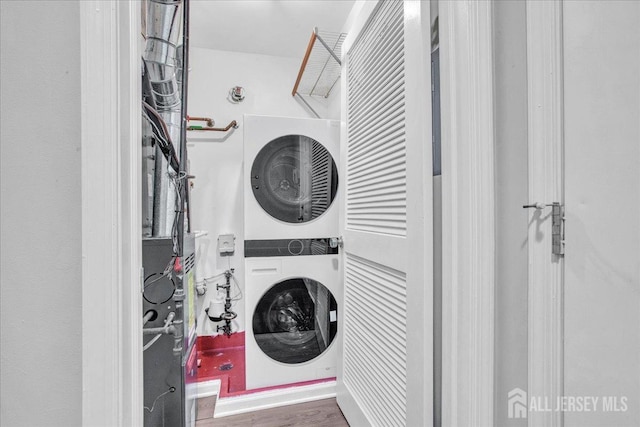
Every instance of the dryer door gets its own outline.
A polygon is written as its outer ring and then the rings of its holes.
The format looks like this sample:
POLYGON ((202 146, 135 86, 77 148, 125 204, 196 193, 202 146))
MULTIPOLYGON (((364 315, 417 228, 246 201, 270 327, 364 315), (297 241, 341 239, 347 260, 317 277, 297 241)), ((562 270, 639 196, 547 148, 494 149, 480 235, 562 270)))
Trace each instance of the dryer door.
POLYGON ((329 347, 337 332, 337 306, 335 298, 325 286, 314 280, 306 278, 294 278, 277 283, 264 294, 258 303, 253 315, 253 334, 260 349, 269 357, 279 362, 289 364, 297 364, 307 362, 319 356, 329 347))
POLYGON ((251 185, 254 196, 259 204, 268 214, 277 219, 289 223, 303 223, 318 218, 328 209, 335 197, 337 186, 337 170, 336 165, 329 151, 320 143, 309 137, 298 135, 287 135, 275 139, 264 146, 257 155, 251 168, 251 185))

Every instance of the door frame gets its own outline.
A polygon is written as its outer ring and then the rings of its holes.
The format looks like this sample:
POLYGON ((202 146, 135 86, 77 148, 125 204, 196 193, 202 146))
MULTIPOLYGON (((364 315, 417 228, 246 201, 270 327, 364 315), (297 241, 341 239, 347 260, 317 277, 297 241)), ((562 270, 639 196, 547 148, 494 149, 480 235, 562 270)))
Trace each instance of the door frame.
MULTIPOLYGON (((559 202, 564 205, 564 142, 563 53, 562 0, 544 1, 528 1, 526 3, 527 35, 528 124, 528 155, 529 203, 539 202, 546 203, 559 202)), ((563 334, 564 258, 551 253, 551 239, 550 208, 540 211, 531 209, 528 239, 529 262, 528 325, 528 396, 538 398, 543 396, 553 402, 563 394, 564 374, 563 334), (535 237, 543 223, 545 228, 542 239, 535 237)), ((562 411, 530 412, 527 417, 529 426, 559 427, 563 425, 562 411)))
POLYGON ((107 0, 80 1, 81 52, 82 214, 82 415, 83 425, 139 426, 143 423, 141 253, 141 124, 140 95, 141 91, 140 2, 114 2, 107 0))
MULTIPOLYGON (((494 399, 503 399, 494 395, 494 357, 495 205, 493 128, 492 7, 490 2, 465 1, 439 2, 440 15, 443 195, 443 310, 442 425, 493 425, 494 399)), ((529 202, 563 202, 563 129, 562 4, 560 0, 547 2, 527 1, 527 29, 529 202)), ((550 232, 541 243, 534 240, 535 227, 531 227, 529 238, 529 287, 528 310, 529 349, 528 396, 548 396, 551 400, 563 394, 563 261, 560 256, 550 263, 551 254, 550 232)), ((538 413, 528 416, 528 425, 562 426, 562 413, 538 413)), ((505 410, 508 401, 504 395, 505 410)))
POLYGON ((439 33, 441 61, 442 173, 442 383, 442 425, 493 425, 494 377, 495 200, 494 163, 492 3, 472 0, 439 1, 439 33))
MULTIPOLYGON (((140 17, 139 2, 80 1, 82 68, 82 125, 83 345, 83 424, 142 425, 141 266, 140 146, 127 142, 140 140, 139 73, 140 47, 139 43, 140 17)), ((493 83, 490 2, 463 1, 440 3, 440 27, 442 105, 443 222, 443 425, 493 425, 493 337, 495 245, 494 240, 493 83), (476 83, 468 92, 458 89, 476 83), (459 271, 460 264, 469 267, 459 271)), ((553 149, 553 166, 557 170, 562 151, 557 148, 562 135, 561 13, 561 2, 527 2, 530 126, 537 125, 541 136, 544 128, 556 139, 539 141, 553 149), (533 115, 534 99, 545 100, 554 108, 543 109, 544 115, 533 115), (552 71, 534 68, 537 59, 551 61, 552 71)), ((557 347, 551 352, 535 353, 530 341, 530 359, 539 357, 542 363, 533 365, 529 372, 530 393, 537 394, 539 382, 531 382, 531 378, 554 378, 554 390, 561 392, 562 377, 561 368, 561 300, 552 298, 551 287, 544 294, 530 299, 530 327, 545 315, 539 308, 551 297, 556 304, 551 322, 529 333, 532 337, 547 337, 557 347)), ((556 267, 546 280, 561 280, 556 267)), ((542 145, 536 145, 538 154, 546 152, 542 145)))

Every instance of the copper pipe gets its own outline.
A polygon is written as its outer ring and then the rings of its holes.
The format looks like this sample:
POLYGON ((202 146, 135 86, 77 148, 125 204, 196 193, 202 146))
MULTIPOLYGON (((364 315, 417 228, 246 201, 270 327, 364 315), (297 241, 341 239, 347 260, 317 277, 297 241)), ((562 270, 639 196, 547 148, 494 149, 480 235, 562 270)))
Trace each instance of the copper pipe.
POLYGON ((203 121, 207 122, 207 126, 212 127, 214 126, 214 121, 212 118, 202 117, 195 117, 187 116, 187 120, 190 121, 203 121))
POLYGON ((234 129, 238 127, 237 122, 234 120, 228 124, 225 128, 204 127, 198 126, 189 126, 186 130, 193 131, 211 131, 226 132, 230 130, 233 126, 234 129))
POLYGON ((316 39, 316 33, 317 32, 313 31, 304 57, 292 92, 292 96, 296 95, 299 84, 303 75, 305 69, 312 50, 316 39))

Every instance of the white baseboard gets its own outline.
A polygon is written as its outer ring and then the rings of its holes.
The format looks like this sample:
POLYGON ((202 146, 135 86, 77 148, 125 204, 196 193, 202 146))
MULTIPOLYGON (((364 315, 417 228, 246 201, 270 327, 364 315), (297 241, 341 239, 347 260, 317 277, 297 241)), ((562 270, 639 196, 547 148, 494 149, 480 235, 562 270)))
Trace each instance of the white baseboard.
POLYGON ((233 397, 227 397, 219 399, 216 404, 214 418, 218 418, 260 410, 290 405, 336 397, 336 381, 328 381, 321 383, 259 392, 233 397))
POLYGON ((197 398, 202 398, 209 397, 215 395, 219 396, 220 392, 221 384, 221 379, 212 380, 197 383, 197 398))
POLYGON ((348 420, 349 424, 356 426, 371 426, 372 424, 363 410, 363 406, 359 404, 354 395, 347 385, 342 381, 336 386, 337 396, 337 400, 344 417, 348 420))

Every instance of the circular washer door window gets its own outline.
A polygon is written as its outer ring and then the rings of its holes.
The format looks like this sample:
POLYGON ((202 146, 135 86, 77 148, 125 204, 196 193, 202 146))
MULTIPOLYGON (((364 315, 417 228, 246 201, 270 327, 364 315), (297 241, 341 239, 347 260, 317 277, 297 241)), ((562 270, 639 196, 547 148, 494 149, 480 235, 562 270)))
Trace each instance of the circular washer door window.
POLYGON ((337 306, 335 298, 325 286, 314 280, 306 278, 296 278, 279 282, 268 290, 260 300, 253 315, 253 331, 256 342, 262 351, 268 356, 276 361, 288 364, 297 364, 309 361, 319 356, 329 347, 337 332, 337 306))
POLYGON ((262 148, 254 161, 251 171, 251 182, 253 194, 260 205, 268 214, 277 219, 289 223, 303 223, 316 219, 327 210, 335 198, 338 182, 338 177, 336 165, 329 151, 320 143, 311 138, 300 135, 288 135, 274 139, 262 148))

